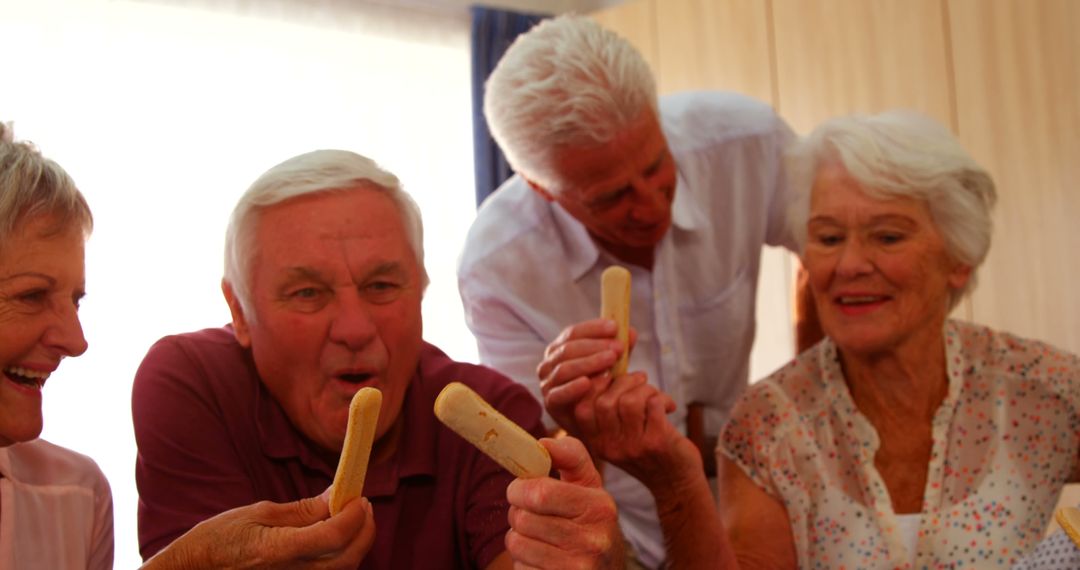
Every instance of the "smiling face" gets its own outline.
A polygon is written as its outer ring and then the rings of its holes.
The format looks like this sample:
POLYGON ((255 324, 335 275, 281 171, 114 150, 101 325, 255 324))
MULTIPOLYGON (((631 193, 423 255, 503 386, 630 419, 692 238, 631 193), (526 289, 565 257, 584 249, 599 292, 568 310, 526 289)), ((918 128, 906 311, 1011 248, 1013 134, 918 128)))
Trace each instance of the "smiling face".
POLYGON ((0 250, 0 410, 0 447, 34 439, 40 434, 43 425, 41 388, 63 357, 81 355, 88 347, 76 312, 85 288, 84 235, 81 229, 74 227, 55 233, 55 221, 49 217, 37 216, 18 226, 0 250))
POLYGON ((382 390, 383 400, 375 437, 381 438, 398 417, 409 381, 416 370, 421 344, 421 274, 395 203, 381 191, 362 184, 353 189, 297 197, 264 209, 257 218, 254 238, 255 254, 250 277, 252 315, 248 318, 226 286, 238 341, 251 348, 261 379, 299 431, 328 451, 339 452, 343 445, 351 397, 362 387, 371 386, 382 390))
POLYGON ((656 117, 650 108, 639 119, 609 143, 597 146, 561 149, 553 154, 552 167, 558 180, 558 187, 545 189, 534 186, 544 196, 555 201, 587 228, 592 236, 616 255, 622 250, 651 249, 661 240, 671 224, 671 206, 676 188, 676 166, 656 117))
POLYGON ((941 334, 941 327, 947 315, 949 290, 961 288, 970 276, 970 268, 952 260, 924 202, 910 198, 878 199, 868 196, 840 164, 827 163, 819 169, 812 189, 807 244, 803 259, 823 329, 841 350, 859 354, 872 354, 892 351, 909 342, 934 342, 941 334))

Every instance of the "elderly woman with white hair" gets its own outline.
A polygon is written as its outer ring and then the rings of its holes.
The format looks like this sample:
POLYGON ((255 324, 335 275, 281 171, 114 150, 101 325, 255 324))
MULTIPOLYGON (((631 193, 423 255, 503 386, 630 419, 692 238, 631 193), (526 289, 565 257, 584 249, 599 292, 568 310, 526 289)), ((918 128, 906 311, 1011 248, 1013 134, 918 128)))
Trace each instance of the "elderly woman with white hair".
POLYGON ((975 272, 989 251, 995 190, 991 178, 938 123, 913 113, 891 112, 875 116, 838 118, 822 124, 792 152, 791 173, 803 199, 791 209, 793 224, 801 239, 802 256, 826 339, 748 390, 737 407, 721 439, 720 506, 737 557, 767 562, 769 567, 894 568, 1006 568, 1039 542, 1064 483, 1077 480, 1080 421, 1080 359, 1043 343, 947 318, 950 311, 974 285, 975 272))

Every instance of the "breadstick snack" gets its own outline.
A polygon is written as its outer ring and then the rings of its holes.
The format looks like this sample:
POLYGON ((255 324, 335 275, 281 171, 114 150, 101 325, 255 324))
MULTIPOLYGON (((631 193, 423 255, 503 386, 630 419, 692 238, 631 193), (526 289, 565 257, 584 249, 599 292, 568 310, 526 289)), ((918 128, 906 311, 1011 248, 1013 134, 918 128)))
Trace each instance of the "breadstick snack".
POLYGON ((382 400, 381 392, 376 388, 366 387, 360 389, 352 398, 349 410, 348 426, 342 452, 336 472, 329 499, 331 516, 340 512, 346 503, 360 496, 362 492, 371 451, 375 436, 377 423, 382 400))
POLYGON ((551 468, 550 454, 532 435, 497 411, 473 390, 459 382, 452 382, 441 391, 434 404, 435 415, 444 424, 519 478, 532 478, 548 476, 551 468))
POLYGON ((630 273, 626 268, 613 265, 604 270, 602 274, 601 301, 601 317, 612 319, 617 323, 617 340, 622 344, 623 350, 619 358, 611 370, 612 378, 626 374, 628 366, 629 346, 629 324, 631 285, 631 278, 630 273))

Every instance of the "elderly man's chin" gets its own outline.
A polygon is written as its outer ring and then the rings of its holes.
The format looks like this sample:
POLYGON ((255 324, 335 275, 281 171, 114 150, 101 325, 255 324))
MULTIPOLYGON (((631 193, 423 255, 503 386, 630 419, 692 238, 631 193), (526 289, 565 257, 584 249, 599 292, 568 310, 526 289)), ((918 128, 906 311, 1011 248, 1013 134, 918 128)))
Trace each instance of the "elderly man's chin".
POLYGON ((652 225, 628 228, 623 228, 616 242, 628 247, 641 248, 649 248, 654 247, 663 239, 670 227, 670 220, 666 221, 662 221, 652 225))

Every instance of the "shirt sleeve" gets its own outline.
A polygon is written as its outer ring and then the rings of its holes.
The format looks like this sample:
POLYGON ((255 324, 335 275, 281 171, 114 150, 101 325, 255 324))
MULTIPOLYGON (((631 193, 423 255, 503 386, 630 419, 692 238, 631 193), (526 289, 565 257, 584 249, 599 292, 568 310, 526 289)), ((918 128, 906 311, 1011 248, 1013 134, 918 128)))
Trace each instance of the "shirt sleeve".
POLYGON ((782 118, 776 116, 774 129, 768 140, 768 161, 774 165, 775 178, 771 189, 767 215, 766 243, 775 246, 782 246, 794 253, 799 253, 793 230, 789 222, 788 211, 796 196, 796 189, 790 188, 790 181, 786 167, 786 155, 798 138, 782 118))
POLYGON ((113 503, 110 486, 103 473, 98 469, 96 475, 94 494, 94 519, 87 565, 88 570, 109 570, 113 569, 114 553, 114 514, 113 503))
POLYGON ((132 401, 133 421, 137 445, 136 480, 139 493, 138 524, 140 551, 145 561, 200 522, 225 511, 254 501, 251 484, 245 474, 219 407, 207 388, 209 381, 207 370, 176 337, 167 337, 152 347, 138 370, 134 381, 132 401))
POLYGON ((781 416, 769 386, 763 382, 750 386, 736 405, 720 437, 717 449, 718 460, 724 457, 731 459, 756 485, 773 497, 782 500, 781 494, 771 476, 771 472, 774 465, 781 416))
MULTIPOLYGON (((519 313, 530 305, 526 300, 514 297, 506 288, 496 289, 485 284, 483 278, 475 274, 459 276, 459 290, 465 312, 466 322, 477 341, 480 362, 506 376, 526 388, 538 403, 543 401, 536 369, 550 339, 546 339, 528 324, 524 314, 519 313)), ((543 422, 550 426, 556 425, 544 411, 543 422)))
MULTIPOLYGON (((504 536, 509 529, 508 516, 509 504, 506 498, 506 487, 514 480, 514 476, 485 455, 475 450, 475 464, 467 495, 466 531, 469 537, 470 553, 476 568, 485 568, 505 549, 504 536)), ((544 429, 540 419, 540 408, 534 399, 521 386, 505 383, 497 392, 486 397, 491 405, 537 438, 544 437, 544 429)))

